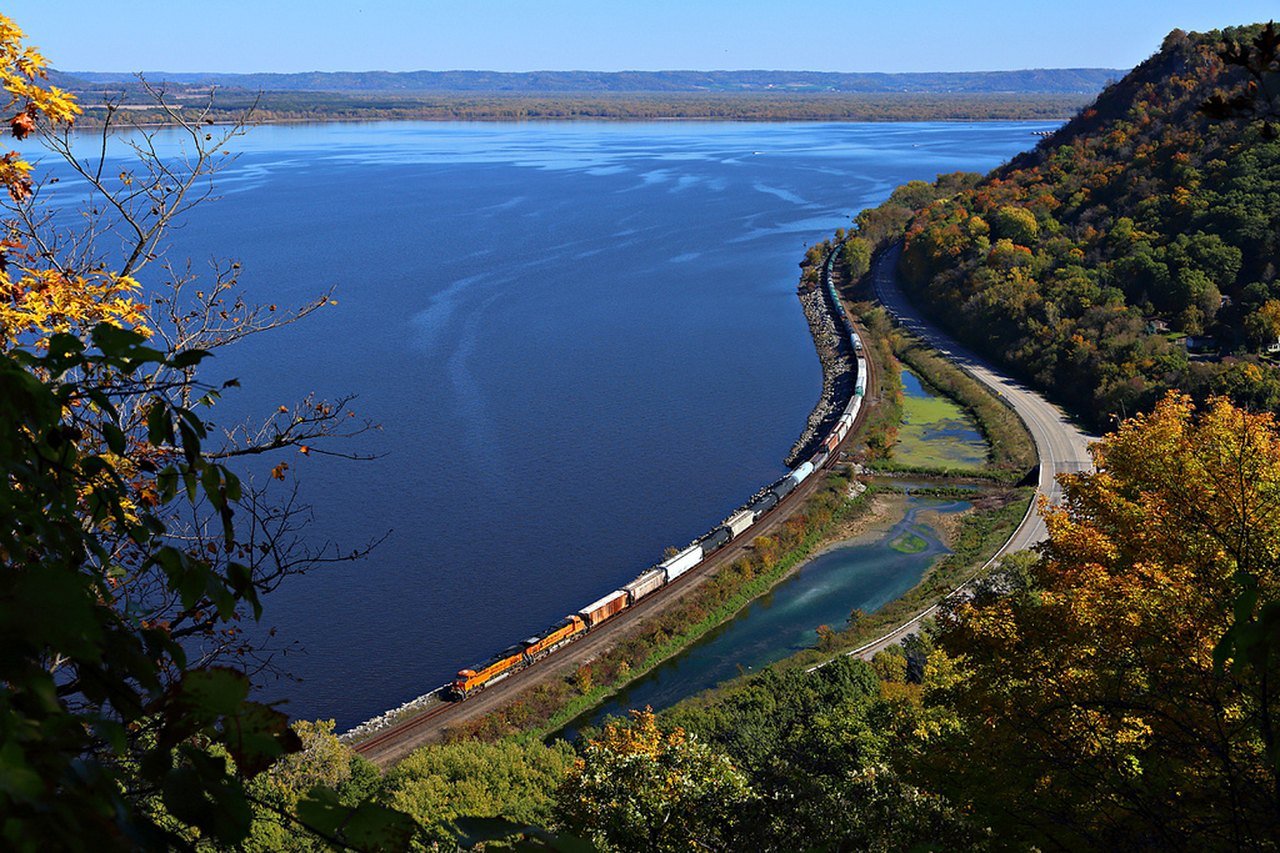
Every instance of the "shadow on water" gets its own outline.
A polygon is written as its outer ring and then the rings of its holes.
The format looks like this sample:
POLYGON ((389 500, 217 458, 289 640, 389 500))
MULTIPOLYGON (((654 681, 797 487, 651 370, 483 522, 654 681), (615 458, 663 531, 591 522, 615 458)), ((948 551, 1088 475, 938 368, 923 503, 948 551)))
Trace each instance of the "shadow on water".
POLYGON ((629 709, 649 707, 660 710, 745 672, 757 670, 815 644, 817 626, 843 627, 854 608, 871 613, 913 588, 936 557, 949 553, 932 529, 918 519, 920 513, 931 510, 948 515, 970 508, 971 503, 909 496, 905 517, 875 542, 840 546, 808 562, 767 594, 749 604, 739 614, 629 686, 606 702, 569 723, 558 735, 574 740, 580 729, 601 724, 607 716, 625 716, 629 709))

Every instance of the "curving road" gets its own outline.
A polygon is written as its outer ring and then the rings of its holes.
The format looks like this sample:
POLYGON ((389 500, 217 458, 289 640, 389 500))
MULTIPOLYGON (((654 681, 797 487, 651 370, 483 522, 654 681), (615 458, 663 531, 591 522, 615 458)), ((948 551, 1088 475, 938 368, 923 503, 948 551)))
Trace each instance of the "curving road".
MULTIPOLYGON (((1087 448, 1092 439, 1083 432, 1056 406, 1022 384, 1009 378, 926 319, 907 298, 900 287, 896 271, 901 249, 900 242, 881 254, 872 271, 874 288, 879 301, 903 327, 927 343, 971 376, 985 385, 1016 412, 1026 425, 1034 440, 1039 461, 1038 491, 1053 503, 1060 502, 1063 495, 1055 475, 1091 468, 1092 464, 1087 448)), ((1038 513, 1032 513, 1011 538, 1005 550, 1013 551, 1027 548, 1047 538, 1047 530, 1038 513)))
MULTIPOLYGON (((1016 412, 1026 425, 1034 441, 1039 462, 1038 491, 1052 503, 1061 503, 1063 492, 1056 478, 1058 474, 1092 468, 1092 461, 1087 449, 1091 438, 1082 431, 1057 407, 1032 390, 1005 375, 929 321, 902 292, 896 271, 902 248, 900 242, 880 255, 872 268, 872 281, 877 298, 901 326, 925 342, 989 389, 1016 412)), ((1008 553, 1033 547, 1047 538, 1047 527, 1033 504, 1022 522, 991 562, 1008 553)), ((866 659, 917 631, 920 623, 937 611, 935 605, 889 633, 847 653, 866 659)))

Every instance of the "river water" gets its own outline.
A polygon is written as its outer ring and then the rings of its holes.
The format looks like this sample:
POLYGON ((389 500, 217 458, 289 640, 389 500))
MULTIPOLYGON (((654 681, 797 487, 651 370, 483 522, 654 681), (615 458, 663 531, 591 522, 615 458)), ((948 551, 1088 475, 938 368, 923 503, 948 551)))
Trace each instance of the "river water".
MULTIPOLYGON (((389 533, 369 560, 315 571, 269 597, 264 622, 287 647, 275 662, 301 680, 271 681, 263 694, 299 717, 335 717, 342 729, 439 685, 457 668, 517 640, 632 578, 671 545, 687 543, 784 470, 781 463, 820 391, 820 368, 793 290, 805 245, 823 238, 904 181, 961 169, 984 171, 1033 144, 1044 123, 779 124, 665 123, 384 123, 261 127, 236 143, 241 157, 220 177, 220 199, 197 210, 172 237, 170 259, 193 258, 197 270, 214 255, 241 260, 250 296, 264 303, 297 304, 336 284, 339 304, 295 325, 218 354, 204 375, 242 380, 216 411, 223 426, 314 392, 331 397, 356 393, 355 410, 383 427, 344 448, 380 456, 372 462, 288 456, 301 498, 315 506, 309 541, 349 548, 389 533)), ((71 208, 84 190, 64 173, 52 201, 71 208)), ((246 472, 262 482, 277 459, 263 458, 246 472)), ((126 165, 117 145, 107 175, 126 165)))

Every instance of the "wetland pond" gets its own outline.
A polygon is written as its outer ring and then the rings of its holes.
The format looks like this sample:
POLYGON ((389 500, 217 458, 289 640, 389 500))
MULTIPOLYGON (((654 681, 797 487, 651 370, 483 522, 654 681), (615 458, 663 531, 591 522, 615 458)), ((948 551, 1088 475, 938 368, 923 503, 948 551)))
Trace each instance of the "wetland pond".
POLYGON ((608 716, 625 716, 629 710, 649 706, 658 711, 743 673, 757 670, 814 645, 819 624, 843 629, 853 609, 871 613, 904 594, 918 583, 935 559, 949 552, 927 520, 931 515, 953 515, 972 507, 969 502, 907 496, 905 515, 887 533, 873 534, 831 549, 807 562, 768 593, 749 604, 735 616, 678 655, 666 661, 605 702, 570 723, 560 735, 572 739, 580 728, 600 725, 608 716))
POLYGON ((915 373, 904 368, 901 375, 903 386, 903 417, 892 453, 894 461, 904 466, 950 469, 979 469, 987 462, 989 448, 974 419, 954 401, 926 387, 915 373))

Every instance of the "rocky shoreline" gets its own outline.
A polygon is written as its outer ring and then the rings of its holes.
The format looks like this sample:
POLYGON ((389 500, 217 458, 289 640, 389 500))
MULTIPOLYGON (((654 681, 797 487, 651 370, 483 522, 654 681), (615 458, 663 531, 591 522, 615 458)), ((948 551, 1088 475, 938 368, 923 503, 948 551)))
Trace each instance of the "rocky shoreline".
POLYGON ((801 285, 799 297, 823 371, 823 382, 821 396, 808 417, 805 427, 786 458, 785 463, 789 468, 817 452, 821 438, 828 434, 843 410, 853 390, 855 380, 856 363, 847 341, 836 321, 824 286, 801 285))

